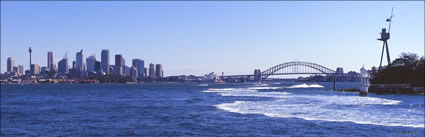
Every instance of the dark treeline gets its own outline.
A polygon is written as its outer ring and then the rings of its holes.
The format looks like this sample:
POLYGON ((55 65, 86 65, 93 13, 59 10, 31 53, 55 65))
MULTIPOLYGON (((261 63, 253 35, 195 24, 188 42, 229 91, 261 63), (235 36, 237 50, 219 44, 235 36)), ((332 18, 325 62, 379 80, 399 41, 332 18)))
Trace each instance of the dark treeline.
POLYGON ((421 86, 419 87, 424 87, 424 77, 425 68, 424 70, 425 58, 423 57, 419 58, 417 54, 409 53, 403 53, 389 65, 385 68, 377 71, 374 71, 377 69, 372 69, 372 75, 375 76, 371 80, 372 85, 373 84, 409 84, 412 86, 416 87, 421 86))

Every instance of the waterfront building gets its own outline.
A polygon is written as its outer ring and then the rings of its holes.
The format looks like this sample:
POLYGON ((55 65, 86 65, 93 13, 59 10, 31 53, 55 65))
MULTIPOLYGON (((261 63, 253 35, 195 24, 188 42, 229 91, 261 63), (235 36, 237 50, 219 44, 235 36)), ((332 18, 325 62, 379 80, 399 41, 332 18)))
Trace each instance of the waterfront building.
POLYGON ((70 68, 75 69, 76 69, 76 62, 74 60, 72 63, 72 67, 70 68))
POLYGON ((111 70, 110 72, 110 63, 109 50, 107 49, 103 49, 101 53, 101 67, 102 71, 106 73, 106 74, 110 74, 111 70))
POLYGON ((69 71, 69 77, 72 78, 76 78, 80 77, 80 71, 76 68, 71 68, 69 71))
POLYGON ((53 59, 53 52, 49 51, 47 55, 48 55, 47 58, 47 67, 49 70, 53 70, 53 64, 54 66, 53 59))
POLYGON ((49 70, 46 66, 42 66, 44 67, 41 67, 40 73, 41 75, 45 75, 49 70))
POLYGON ((53 71, 57 72, 58 69, 56 64, 53 64, 52 67, 51 71, 53 71))
POLYGON ((123 75, 126 76, 131 76, 131 68, 127 66, 123 66, 123 72, 124 70, 123 75))
POLYGON ((144 68, 144 75, 145 73, 144 77, 148 77, 146 76, 150 73, 148 73, 148 68, 144 68))
POLYGON ((114 72, 112 74, 117 76, 121 76, 123 74, 123 70, 122 67, 116 66, 115 65, 112 72, 114 72))
POLYGON ((31 71, 29 70, 25 70, 25 75, 31 75, 31 71))
POLYGON ((155 65, 152 63, 150 63, 149 68, 149 77, 154 78, 155 78, 155 65))
POLYGON ((96 60, 95 63, 94 71, 100 73, 102 72, 101 67, 101 62, 96 60))
POLYGON ((116 54, 115 57, 115 66, 114 71, 115 73, 113 74, 118 75, 123 75, 123 69, 125 68, 123 68, 125 65, 125 61, 122 55, 120 54, 116 54))
POLYGON ((109 72, 112 74, 114 71, 115 66, 113 65, 109 65, 109 72))
POLYGON ((83 55, 83 50, 79 51, 81 52, 77 52, 76 57, 76 69, 81 71, 84 70, 84 66, 83 55))
POLYGON ((131 74, 131 78, 133 81, 137 81, 139 73, 138 74, 138 69, 136 67, 132 66, 131 68, 131 72, 130 76, 131 74))
POLYGON ((59 75, 64 76, 69 73, 68 64, 68 59, 66 58, 64 58, 58 62, 58 68, 59 66, 58 71, 59 75))
POLYGON ((145 68, 144 64, 144 60, 138 59, 133 59, 132 61, 132 65, 134 68, 135 66, 138 72, 138 78, 143 78, 145 73, 144 72, 145 68))
POLYGON ((30 69, 30 73, 32 76, 37 75, 40 73, 40 66, 37 64, 31 64, 30 69))
POLYGON ((24 70, 23 65, 18 65, 18 75, 23 75, 24 74, 24 70))
POLYGON ((14 63, 14 59, 11 57, 10 56, 7 60, 7 72, 13 72, 14 63))
POLYGON ((93 56, 88 56, 90 57, 86 58, 87 68, 87 72, 95 72, 96 59, 95 55, 91 55, 93 56))
POLYGON ((163 77, 163 73, 162 66, 161 64, 156 64, 155 70, 156 68, 155 73, 156 71, 155 77, 159 79, 163 77))
POLYGON ((14 71, 16 75, 18 72, 18 67, 16 66, 13 67, 13 73, 14 71))

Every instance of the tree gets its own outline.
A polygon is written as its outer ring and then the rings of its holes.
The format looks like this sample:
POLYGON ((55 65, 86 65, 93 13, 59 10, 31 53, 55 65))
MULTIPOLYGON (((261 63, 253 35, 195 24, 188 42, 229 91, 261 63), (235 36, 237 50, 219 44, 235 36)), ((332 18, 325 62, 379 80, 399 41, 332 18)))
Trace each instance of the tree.
POLYGON ((424 57, 419 58, 417 54, 411 53, 401 53, 398 59, 397 57, 393 62, 383 69, 380 70, 376 73, 371 81, 372 84, 409 84, 413 86, 424 86, 424 67, 425 61, 424 57))

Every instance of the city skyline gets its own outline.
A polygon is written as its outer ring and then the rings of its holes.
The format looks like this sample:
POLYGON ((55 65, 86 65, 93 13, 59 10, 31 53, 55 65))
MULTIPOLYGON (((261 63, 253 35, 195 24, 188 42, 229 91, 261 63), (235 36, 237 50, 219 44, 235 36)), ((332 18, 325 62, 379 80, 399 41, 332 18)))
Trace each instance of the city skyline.
POLYGON ((392 37, 389 41, 390 54, 392 59, 396 58, 401 52, 411 52, 423 57, 423 29, 423 2, 322 2, 318 3, 290 2, 169 2, 65 2, 2 2, 1 72, 6 72, 6 58, 13 57, 15 66, 23 65, 25 70, 29 69, 28 47, 32 47, 32 62, 41 66, 47 66, 46 58, 49 51, 53 51, 53 64, 57 64, 65 53, 71 53, 68 59, 68 65, 75 61, 75 53, 83 49, 86 57, 94 53, 100 62, 102 49, 109 49, 109 62, 115 62, 115 54, 122 54, 129 63, 133 59, 142 59, 147 64, 158 62, 167 66, 167 75, 193 74, 202 75, 211 72, 230 74, 252 74, 255 68, 263 70, 278 64, 295 60, 316 62, 334 70, 338 67, 343 67, 346 72, 351 70, 358 71, 363 64, 368 68, 379 65, 381 44, 378 40, 380 29, 389 26, 384 20, 390 16, 391 7, 394 7, 394 23, 391 30, 392 37), (79 15, 86 12, 88 15, 79 15), (97 7, 95 11, 91 6, 97 7), (29 16, 41 17, 40 19, 29 16))

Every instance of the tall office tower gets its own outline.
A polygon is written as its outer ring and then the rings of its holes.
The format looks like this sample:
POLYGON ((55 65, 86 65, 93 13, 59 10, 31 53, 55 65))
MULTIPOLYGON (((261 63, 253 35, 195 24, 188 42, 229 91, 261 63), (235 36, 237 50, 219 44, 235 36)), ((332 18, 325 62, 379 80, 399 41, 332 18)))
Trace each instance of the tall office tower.
POLYGON ((163 74, 162 69, 162 65, 160 64, 156 64, 156 71, 155 69, 156 75, 155 73, 157 79, 158 78, 162 78, 163 77, 162 74, 163 74))
POLYGON ((102 71, 106 73, 106 74, 110 74, 109 65, 110 65, 109 50, 105 49, 103 49, 101 53, 101 67, 102 71))
POLYGON ((13 72, 15 72, 15 74, 18 74, 18 67, 16 66, 13 67, 13 72))
POLYGON ((121 54, 117 54, 116 56, 115 54, 115 67, 114 69, 115 73, 113 74, 118 75, 123 75, 124 68, 123 68, 125 65, 125 61, 122 56, 121 54))
POLYGON ((74 60, 72 63, 72 69, 76 69, 76 62, 74 60))
POLYGON ((138 69, 136 67, 132 66, 131 69, 130 74, 133 81, 137 81, 139 73, 138 74, 138 69))
POLYGON ((59 74, 63 76, 67 74, 68 72, 69 74, 68 63, 68 59, 66 58, 64 58, 58 62, 58 70, 59 74))
POLYGON ((13 72, 14 62, 14 61, 12 57, 9 57, 7 60, 7 72, 13 72))
POLYGON ((91 57, 90 55, 87 59, 86 57, 87 68, 87 72, 94 72, 95 71, 96 59, 96 58, 93 54, 91 57))
POLYGON ((47 61, 47 67, 49 70, 53 70, 53 52, 49 51, 51 52, 48 52, 47 56, 48 54, 47 61))
POLYGON ((52 70, 54 70, 56 73, 58 69, 57 70, 57 66, 58 65, 54 64, 53 63, 51 71, 52 70))
POLYGON ((76 57, 76 69, 81 71, 84 70, 83 54, 83 50, 79 51, 81 52, 77 52, 76 57))
POLYGON ((18 73, 19 75, 23 75, 24 74, 24 70, 23 65, 18 65, 18 73))
POLYGON ((95 62, 95 66, 94 70, 95 72, 99 72, 99 74, 102 70, 101 69, 101 62, 96 60, 95 62))
POLYGON ((144 72, 145 76, 143 77, 149 77, 146 75, 150 74, 148 72, 148 68, 144 68, 144 72))
POLYGON ((32 54, 31 56, 32 50, 32 48, 30 46, 28 50, 30 57, 29 55, 30 59, 29 57, 30 61, 29 59, 29 65, 31 68, 32 61, 31 63, 32 56, 31 58, 32 54))
POLYGON ((31 64, 30 71, 31 75, 34 75, 32 76, 37 75, 40 73, 40 66, 37 64, 31 64))
POLYGON ((126 76, 131 76, 131 68, 127 66, 123 66, 123 75, 126 76))
POLYGON ((114 72, 114 70, 115 66, 113 65, 109 65, 109 71, 112 75, 114 72))
POLYGON ((134 68, 135 66, 138 72, 138 78, 143 78, 144 76, 144 68, 145 70, 144 64, 144 60, 138 59, 133 59, 132 61, 132 65, 134 68))
POLYGON ((155 78, 155 65, 152 63, 150 63, 149 68, 149 75, 151 78, 155 78))

